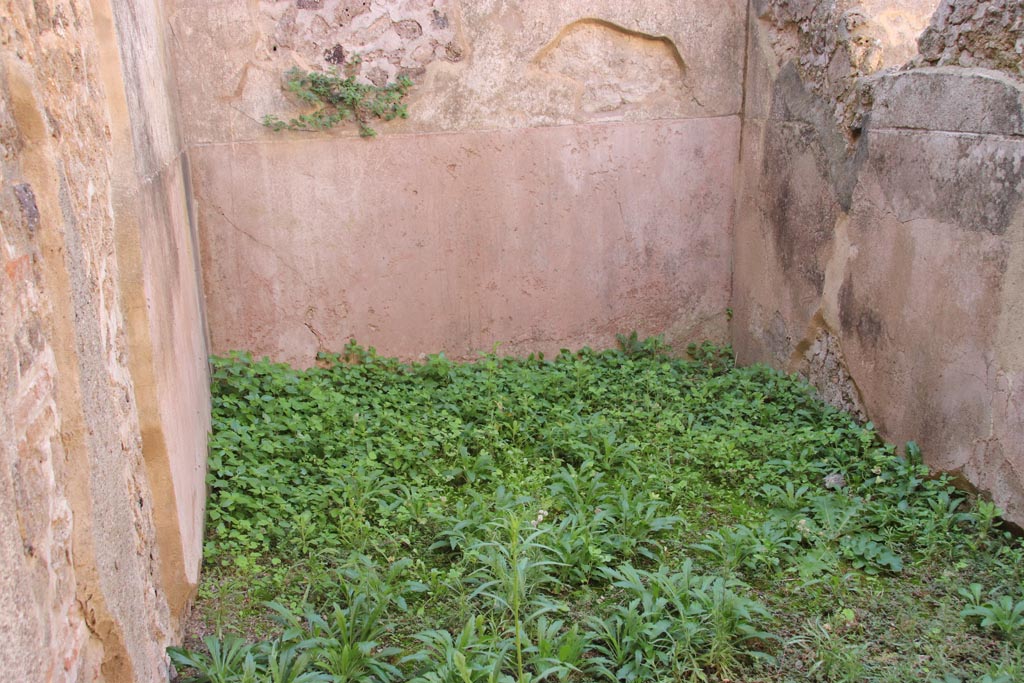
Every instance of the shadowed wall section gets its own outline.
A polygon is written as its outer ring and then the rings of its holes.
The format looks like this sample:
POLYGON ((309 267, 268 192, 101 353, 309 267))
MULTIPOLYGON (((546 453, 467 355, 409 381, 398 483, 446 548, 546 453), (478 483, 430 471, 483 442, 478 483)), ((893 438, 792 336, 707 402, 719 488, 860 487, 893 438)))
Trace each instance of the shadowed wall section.
POLYGON ((143 451, 155 508, 154 516, 161 553, 161 570, 175 629, 198 585, 204 529, 206 441, 210 420, 208 354, 189 163, 178 121, 178 105, 170 53, 165 38, 164 8, 160 0, 147 0, 128 3, 93 0, 111 125, 113 204, 122 303, 131 353, 128 358, 138 404, 143 451))
POLYGON ((938 3, 900 0, 808 5, 767 1, 756 2, 750 25, 742 160, 737 199, 732 336, 741 363, 760 361, 806 375, 831 402, 873 420, 886 438, 898 443, 916 439, 929 466, 956 474, 991 498, 1017 523, 1024 523, 1024 347, 1021 242, 1024 237, 1024 84, 1019 80, 1024 34, 1020 4, 971 0, 938 3), (893 28, 922 25, 932 21, 918 43, 923 53, 911 60, 913 32, 893 28), (907 60, 912 68, 874 74, 883 66, 898 67, 907 60))

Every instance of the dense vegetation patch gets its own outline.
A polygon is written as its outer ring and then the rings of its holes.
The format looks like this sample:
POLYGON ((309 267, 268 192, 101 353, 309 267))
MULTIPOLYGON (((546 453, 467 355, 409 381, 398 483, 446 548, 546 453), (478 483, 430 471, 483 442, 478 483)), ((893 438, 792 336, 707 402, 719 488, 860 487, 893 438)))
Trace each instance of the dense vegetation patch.
POLYGON ((321 367, 300 371, 240 354, 215 360, 206 577, 199 597, 205 641, 170 653, 187 681, 495 683, 538 681, 1024 681, 1024 552, 1000 527, 992 504, 970 502, 943 477, 931 478, 912 443, 901 458, 872 429, 821 403, 805 383, 760 366, 735 369, 729 349, 690 346, 690 361, 664 356, 657 341, 633 337, 619 351, 562 353, 556 359, 484 357, 466 365, 437 356, 409 366, 350 344, 341 356, 322 356, 321 367))

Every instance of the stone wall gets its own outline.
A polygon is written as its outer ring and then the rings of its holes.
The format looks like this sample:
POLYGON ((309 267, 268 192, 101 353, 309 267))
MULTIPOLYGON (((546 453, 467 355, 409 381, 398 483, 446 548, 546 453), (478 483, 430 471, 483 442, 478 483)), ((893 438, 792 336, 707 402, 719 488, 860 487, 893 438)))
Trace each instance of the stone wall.
MULTIPOLYGON (((741 362, 763 361, 807 375, 830 401, 871 418, 889 440, 918 440, 930 466, 957 473, 992 497, 1015 522, 1024 521, 1024 418, 1020 390, 1024 336, 1020 323, 1024 297, 1019 264, 1024 228, 1024 139, 1021 126, 1024 104, 1021 84, 998 71, 953 67, 881 70, 907 62, 908 44, 886 45, 892 34, 873 28, 865 3, 826 3, 840 17, 857 11, 867 17, 860 45, 869 53, 895 55, 892 59, 853 61, 842 30, 831 37, 814 29, 819 16, 782 27, 792 35, 780 37, 777 16, 790 2, 765 2, 751 22, 741 181, 738 194, 733 301, 733 338, 741 362)), ((990 3, 958 3, 940 5, 920 43, 962 45, 968 24, 962 15, 975 16, 972 44, 1019 44, 1019 4, 1008 3, 997 17, 990 3), (990 27, 1012 27, 1012 38, 990 27)), ((892 3, 911 23, 921 25, 935 3, 892 3)))
POLYGON ((1024 78, 1024 5, 1018 0, 943 0, 936 12, 931 23, 918 40, 920 54, 912 62, 917 66, 925 65, 976 67, 1003 71, 1019 79, 1024 78))
POLYGON ((245 348, 283 360, 309 364, 318 350, 338 350, 350 337, 406 358, 442 350, 454 357, 469 357, 502 343, 502 352, 556 351, 562 347, 614 345, 616 332, 667 333, 670 341, 704 337, 726 341, 733 183, 738 155, 745 4, 666 0, 581 2, 412 0, 406 1, 288 0, 239 3, 226 0, 175 0, 169 3, 184 120, 191 141, 213 349, 245 348), (282 92, 282 74, 291 67, 335 68, 377 83, 404 73, 415 79, 409 119, 380 126, 380 139, 360 141, 352 128, 319 133, 272 132, 259 124, 268 112, 286 117, 303 110, 282 92))
POLYGON ((191 586, 174 564, 174 548, 186 546, 196 564, 203 492, 202 473, 170 483, 170 469, 183 465, 191 471, 202 465, 208 412, 205 369, 199 368, 192 385, 176 382, 150 386, 148 376, 136 372, 141 358, 173 364, 191 356, 193 370, 205 355, 203 332, 193 319, 199 307, 194 264, 185 265, 183 283, 166 282, 164 274, 142 268, 121 245, 134 229, 144 258, 158 236, 189 241, 187 211, 169 216, 140 209, 147 197, 166 196, 169 212, 180 211, 187 181, 163 170, 166 158, 179 163, 180 145, 169 155, 158 150, 161 141, 174 146, 175 133, 157 111, 142 112, 142 105, 172 110, 149 95, 130 103, 124 92, 145 84, 159 93, 161 81, 151 73, 131 73, 159 48, 150 35, 126 32, 133 21, 158 27, 159 6, 136 3, 131 15, 116 17, 105 2, 14 0, 4 3, 0 34, 0 246, 4 269, 0 286, 0 407, 0 596, 7 607, 0 616, 0 672, 11 681, 165 681, 168 675, 164 647, 176 638, 177 621, 191 586), (139 333, 173 306, 154 300, 140 316, 129 303, 145 286, 173 287, 185 329, 177 332, 196 346, 169 353, 159 330, 140 342, 139 333), (151 459, 149 443, 153 432, 165 436, 177 429, 163 465, 151 459), (146 397, 158 390, 169 392, 162 400, 178 403, 183 421, 153 410, 146 397), (180 517, 165 496, 188 493, 187 517, 180 517), (148 169, 135 161, 148 155, 160 160, 148 169))
POLYGON ((940 67, 881 77, 873 85, 875 101, 861 176, 850 215, 848 237, 855 254, 849 257, 839 292, 839 317, 848 363, 864 395, 869 414, 895 440, 917 439, 933 467, 962 474, 966 480, 990 494, 1015 522, 1024 522, 1024 336, 1020 321, 1024 307, 1024 253, 1024 87, 995 72, 940 67))

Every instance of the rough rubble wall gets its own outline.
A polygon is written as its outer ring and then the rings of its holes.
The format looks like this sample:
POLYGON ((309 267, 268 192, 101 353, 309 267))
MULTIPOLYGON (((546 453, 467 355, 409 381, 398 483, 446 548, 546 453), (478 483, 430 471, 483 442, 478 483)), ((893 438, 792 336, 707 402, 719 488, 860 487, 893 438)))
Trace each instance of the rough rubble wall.
POLYGON ((50 332, 52 313, 46 296, 41 235, 40 200, 23 167, 22 155, 28 136, 43 134, 40 107, 31 94, 36 77, 31 66, 44 58, 33 45, 42 31, 20 6, 16 10, 9 3, 3 8, 12 21, 0 23, 0 85, 0 241, 4 270, 0 286, 0 381, 3 409, 0 413, 0 567, 0 595, 7 607, 0 616, 0 631, 7 641, 0 651, 0 668, 14 680, 40 681, 63 677, 73 680, 82 672, 96 672, 100 656, 92 646, 85 615, 77 601, 76 581, 72 564, 72 517, 65 452, 60 438, 61 418, 57 398, 57 365, 50 332), (17 59, 15 49, 20 49, 25 57, 17 59), (24 113, 16 116, 16 103, 24 113))
POLYGON ((142 286, 123 280, 117 234, 126 194, 114 166, 121 162, 111 132, 117 106, 106 85, 122 78, 119 60, 111 73, 103 50, 113 47, 109 7, 102 2, 8 0, 0 24, 0 247, 4 270, 0 278, 0 396, 0 596, 7 607, 0 618, 5 644, 0 650, 0 671, 6 681, 167 681, 165 648, 173 639, 174 617, 168 607, 148 466, 144 460, 135 382, 129 358, 135 352, 122 309, 124 287, 142 286))
POLYGON ((931 23, 918 40, 920 54, 913 60, 913 65, 956 66, 984 68, 1003 71, 1019 79, 1024 79, 1024 4, 1017 0, 943 0, 931 23))
POLYGON ((305 364, 321 349, 337 349, 350 337, 407 358, 442 350, 454 357, 470 357, 503 341, 503 351, 516 353, 585 345, 614 346, 616 332, 666 333, 675 340, 699 336, 725 341, 734 179, 742 92, 744 0, 715 3, 669 0, 575 2, 415 0, 287 0, 241 3, 224 0, 174 0, 169 6, 183 115, 192 149, 213 350, 246 349, 305 364), (268 131, 258 122, 268 112, 291 117, 303 109, 282 93, 282 73, 295 66, 339 70, 376 83, 406 73, 415 79, 408 120, 379 125, 380 139, 360 141, 351 127, 317 134, 268 131))
POLYGON ((804 337, 797 345, 791 354, 789 364, 790 368, 794 368, 817 388, 821 399, 831 405, 849 413, 861 422, 866 422, 868 418, 860 393, 850 372, 842 349, 839 332, 834 332, 825 320, 823 314, 819 312, 812 320, 804 337))
MULTIPOLYGON (((72 511, 68 496, 65 452, 60 437, 60 412, 56 399, 57 366, 52 345, 45 330, 51 313, 45 303, 40 247, 33 234, 39 227, 38 207, 34 192, 12 160, 18 133, 11 115, 10 97, 0 99, 0 144, 3 150, 2 176, 4 184, 0 194, 0 235, 5 271, 0 294, 2 347, 4 351, 0 365, 3 410, 0 414, 0 516, 0 593, 7 608, 0 615, 0 633, 5 634, 5 645, 0 651, 0 667, 16 681, 75 680, 82 674, 95 676, 100 657, 91 641, 85 617, 76 599, 76 581, 72 564, 72 511)), ((7 67, 0 67, 0 78, 8 82, 7 67)))
POLYGON ((934 1, 910 0, 832 0, 828 2, 808 2, 804 0, 751 0, 760 34, 755 38, 768 45, 781 64, 790 63, 795 67, 810 93, 823 102, 828 102, 837 125, 847 134, 859 130, 863 111, 862 92, 858 87, 859 79, 884 67, 901 64, 913 55, 913 40, 924 28, 934 1))
POLYGON ((403 75, 418 81, 425 75, 427 66, 438 60, 457 62, 463 58, 465 49, 457 35, 456 25, 447 2, 410 2, 391 7, 366 0, 306 0, 295 2, 263 0, 259 3, 260 30, 269 40, 268 51, 309 68, 314 65, 327 65, 361 75, 376 85, 382 85, 403 75))
MULTIPOLYGON (((1003 506, 1015 521, 1024 520, 1024 410, 1019 400, 1023 341, 1020 319, 1024 297, 1019 270, 1024 170, 1024 102, 1019 84, 994 71, 945 67, 866 74, 877 67, 905 64, 906 45, 888 49, 882 30, 868 36, 876 53, 895 55, 890 63, 867 60, 855 67, 843 31, 817 33, 814 12, 834 11, 833 18, 861 11, 870 29, 873 14, 852 4, 811 3, 803 25, 776 21, 792 3, 768 1, 752 21, 735 247, 733 339, 741 362, 763 361, 807 375, 828 400, 844 407, 860 406, 890 440, 918 440, 931 466, 959 472, 1003 506)), ((919 24, 931 9, 922 1, 915 16, 909 3, 891 3, 919 24)), ((1003 27, 1017 6, 989 24, 1003 27)), ((934 14, 933 27, 942 23, 945 5, 934 14)), ((1006 43, 1004 33, 994 33, 990 43, 1006 43)))

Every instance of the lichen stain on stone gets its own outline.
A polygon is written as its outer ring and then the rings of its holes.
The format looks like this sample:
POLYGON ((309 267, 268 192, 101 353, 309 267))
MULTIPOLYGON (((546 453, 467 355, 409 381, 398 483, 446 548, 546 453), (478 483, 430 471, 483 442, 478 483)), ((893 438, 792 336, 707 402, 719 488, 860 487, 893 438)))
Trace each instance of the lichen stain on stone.
POLYGON ((854 290, 852 278, 848 275, 839 291, 839 314, 843 334, 849 337, 854 337, 864 346, 877 349, 885 338, 885 330, 883 322, 876 312, 856 297, 854 290))
POLYGON ((30 234, 33 234, 38 228, 40 221, 40 216, 36 201, 35 195, 30 185, 26 183, 13 185, 13 190, 20 206, 23 218, 30 234))
POLYGON ((423 29, 419 22, 412 19, 406 19, 393 23, 393 30, 401 37, 406 40, 413 40, 423 35, 423 29))
POLYGON ((462 60, 464 55, 464 49, 452 41, 445 46, 445 58, 451 62, 458 62, 462 60))
POLYGON ((432 12, 432 25, 438 29, 447 29, 449 25, 449 20, 447 15, 435 9, 432 12))
POLYGON ((686 98, 686 66, 676 45, 670 38, 634 31, 604 20, 589 18, 576 21, 564 27, 534 58, 533 63, 542 70, 571 81, 578 93, 580 118, 599 118, 610 115, 617 115, 632 109, 641 109, 654 115, 673 112, 686 98))
POLYGON ((343 47, 339 43, 324 51, 324 59, 328 64, 340 65, 344 63, 345 55, 343 47))

